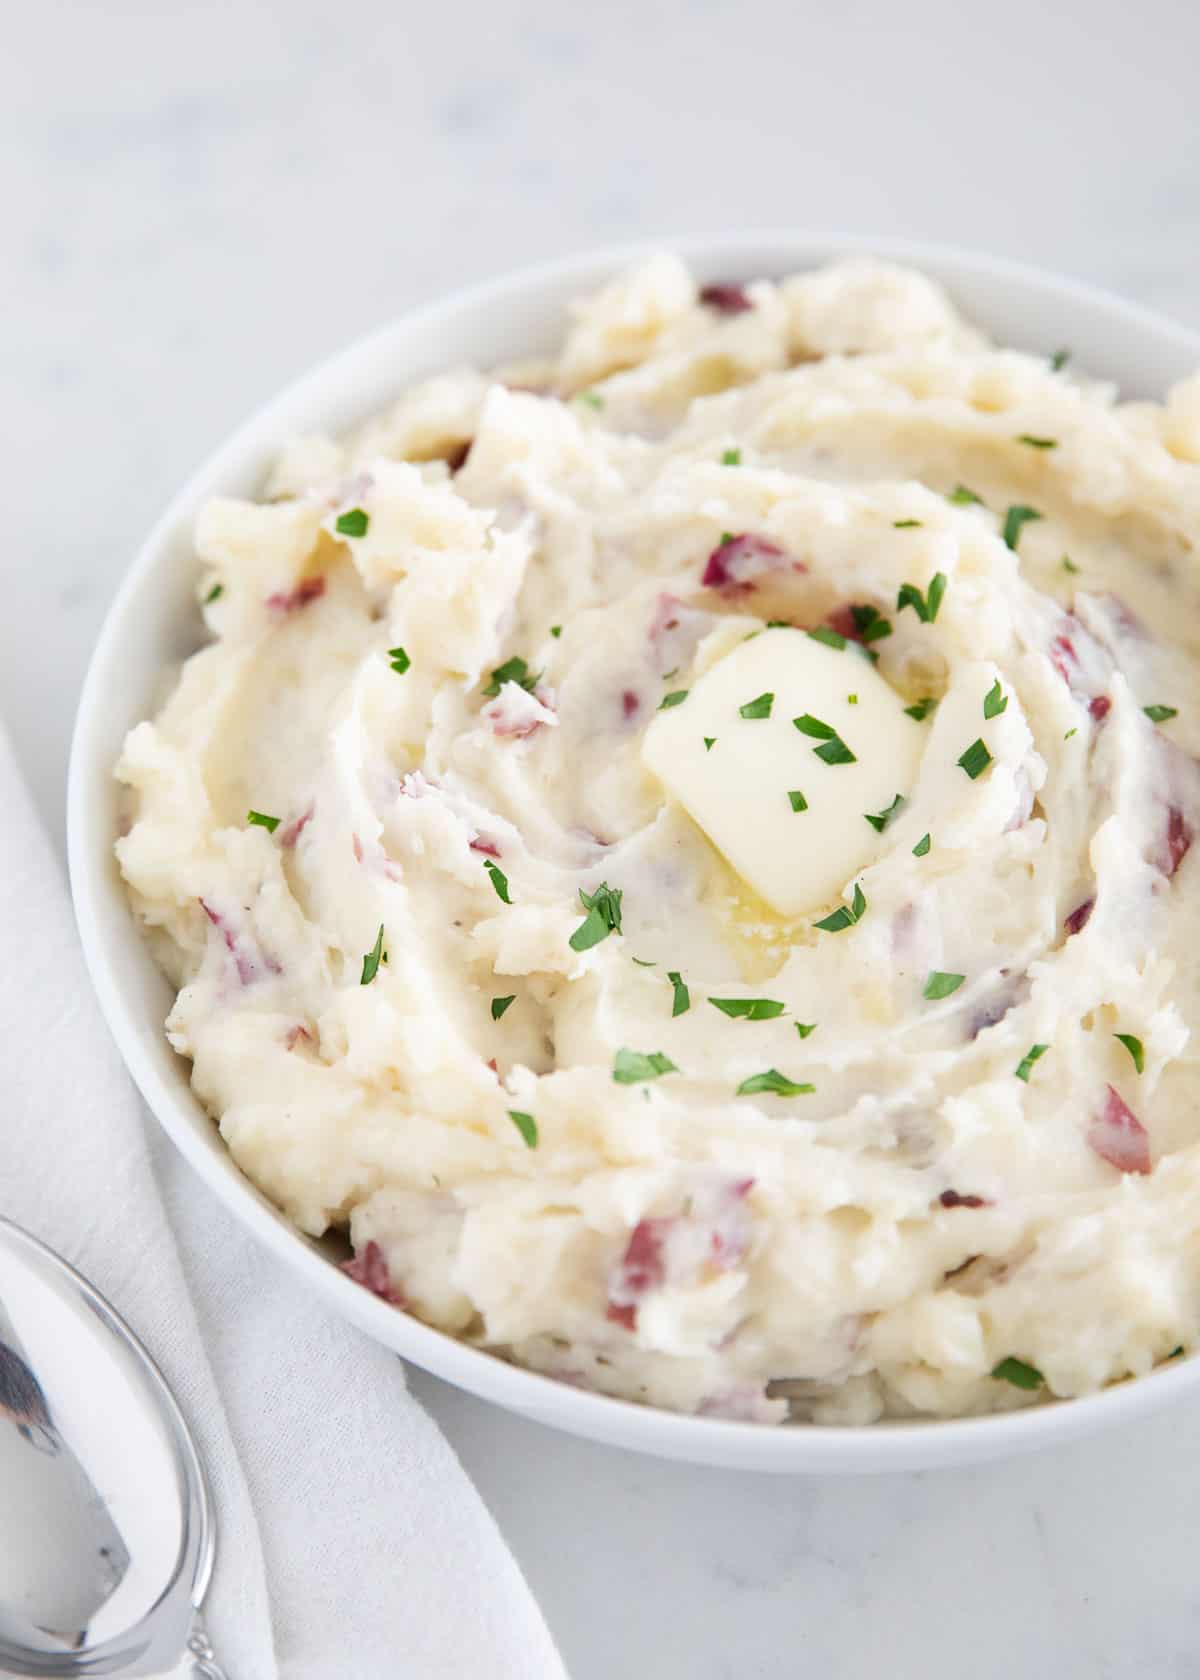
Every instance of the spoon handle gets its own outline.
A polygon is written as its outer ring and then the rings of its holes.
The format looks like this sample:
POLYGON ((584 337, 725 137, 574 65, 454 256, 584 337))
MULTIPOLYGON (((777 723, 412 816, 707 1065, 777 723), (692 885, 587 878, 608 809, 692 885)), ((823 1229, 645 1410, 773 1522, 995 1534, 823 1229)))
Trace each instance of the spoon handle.
POLYGON ((193 1622, 192 1629, 187 1642, 187 1650, 194 1660, 189 1680, 228 1680, 226 1672, 217 1660, 202 1620, 197 1612, 193 1622))

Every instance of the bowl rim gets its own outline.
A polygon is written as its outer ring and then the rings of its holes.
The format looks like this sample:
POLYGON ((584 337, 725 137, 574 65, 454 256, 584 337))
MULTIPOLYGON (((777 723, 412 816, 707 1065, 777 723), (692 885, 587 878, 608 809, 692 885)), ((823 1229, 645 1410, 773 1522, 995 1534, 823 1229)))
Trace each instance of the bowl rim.
MULTIPOLYGON (((752 257, 759 272, 783 274, 849 256, 872 257, 929 272, 954 290, 955 279, 1003 286, 1018 296, 1109 316, 1126 334, 1142 335, 1171 356, 1200 367, 1200 334, 1112 293, 1029 265, 943 245, 868 235, 749 230, 742 232, 658 237, 593 249, 529 265, 451 292, 402 314, 330 354, 260 406, 192 473, 158 518, 123 576, 95 644, 78 702, 68 777, 67 823, 69 872, 76 917, 92 984, 112 1036, 147 1106, 176 1146, 234 1218, 336 1312, 392 1351, 472 1394, 584 1438, 696 1464, 784 1473, 860 1473, 951 1466, 1057 1445, 1166 1405, 1200 1384, 1200 1360, 1183 1360, 1086 1396, 979 1416, 882 1422, 867 1426, 803 1425, 777 1426, 669 1412, 574 1387, 475 1348, 387 1305, 345 1276, 263 1200, 226 1154, 215 1151, 200 1130, 213 1124, 194 1097, 171 1090, 140 1044, 134 1005, 118 981, 115 946, 132 938, 145 946, 130 914, 118 941, 109 942, 102 901, 121 889, 111 862, 112 827, 92 775, 101 754, 110 770, 111 756, 97 736, 101 697, 113 676, 123 634, 147 579, 171 561, 171 536, 217 486, 286 435, 283 416, 301 400, 335 384, 348 365, 374 355, 387 359, 391 338, 441 328, 482 307, 501 313, 508 302, 568 286, 578 294, 655 251, 671 251, 714 280, 752 257)), ((396 368, 396 393, 415 375, 396 368)))

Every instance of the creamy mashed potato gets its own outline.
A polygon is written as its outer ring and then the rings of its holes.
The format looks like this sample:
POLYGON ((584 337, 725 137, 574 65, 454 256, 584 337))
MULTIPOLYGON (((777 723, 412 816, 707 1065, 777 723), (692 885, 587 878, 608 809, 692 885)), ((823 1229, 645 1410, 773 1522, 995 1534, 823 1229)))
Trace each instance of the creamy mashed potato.
POLYGON ((208 633, 159 715, 131 732, 117 771, 130 805, 117 856, 148 939, 179 992, 166 1029, 239 1166, 308 1234, 347 1227, 357 1281, 430 1324, 565 1381, 668 1408, 769 1422, 976 1413, 1086 1392, 1146 1370, 1193 1342, 1200 1319, 1200 1091, 1193 1045, 1200 943, 1197 533, 1200 523, 1200 392, 1135 407, 1057 358, 995 348, 921 275, 872 263, 701 291, 682 263, 664 254, 578 306, 557 360, 428 380, 347 439, 305 438, 285 446, 260 502, 214 501, 196 530, 198 598, 208 633))

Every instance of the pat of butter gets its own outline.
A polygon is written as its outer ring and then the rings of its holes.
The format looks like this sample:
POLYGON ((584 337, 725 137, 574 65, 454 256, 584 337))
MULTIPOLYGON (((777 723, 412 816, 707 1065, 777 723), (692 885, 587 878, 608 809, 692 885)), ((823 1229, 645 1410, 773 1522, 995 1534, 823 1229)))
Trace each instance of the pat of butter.
POLYGON ((643 738, 642 759, 743 878, 777 912, 790 917, 839 897, 845 885, 888 844, 867 820, 910 792, 926 738, 926 729, 905 714, 905 702, 853 643, 839 651, 795 629, 777 628, 752 636, 708 669, 680 704, 658 713, 643 738), (829 728, 855 757, 851 763, 827 762, 839 756, 837 743, 798 730, 792 721, 806 715, 829 728), (770 716, 746 717, 739 710, 760 699, 771 694, 770 716))

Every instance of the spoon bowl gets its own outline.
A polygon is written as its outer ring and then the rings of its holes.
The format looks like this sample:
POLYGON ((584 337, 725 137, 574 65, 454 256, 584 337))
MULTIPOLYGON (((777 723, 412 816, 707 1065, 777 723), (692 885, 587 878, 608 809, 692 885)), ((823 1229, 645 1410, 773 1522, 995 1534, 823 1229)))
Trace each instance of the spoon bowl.
POLYGON ((195 1680, 223 1680, 197 1616, 213 1568, 214 1536, 210 1496, 193 1439, 166 1381, 138 1338, 90 1283, 50 1249, 10 1221, 0 1218, 0 1619, 0 1672, 40 1677, 162 1674, 190 1650, 195 1680))

